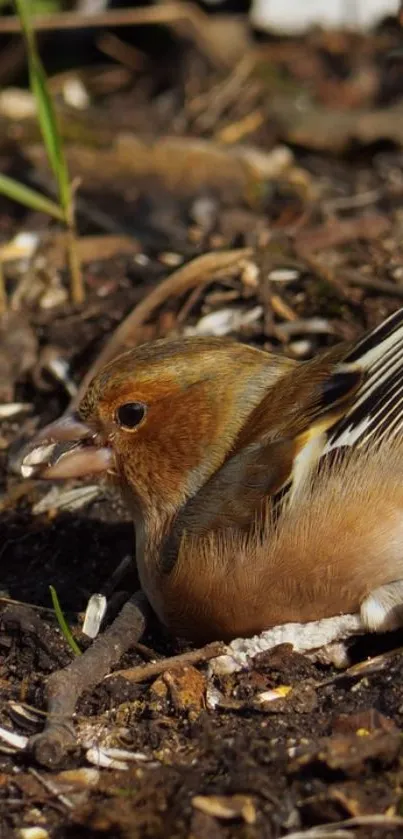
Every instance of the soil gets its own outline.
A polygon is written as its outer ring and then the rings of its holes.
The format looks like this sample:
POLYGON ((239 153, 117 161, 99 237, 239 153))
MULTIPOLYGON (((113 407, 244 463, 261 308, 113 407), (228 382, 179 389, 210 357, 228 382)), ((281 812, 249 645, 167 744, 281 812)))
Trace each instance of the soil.
MULTIPOLYGON (((395 117, 401 105, 400 29, 391 23, 366 37, 316 31, 304 39, 260 41, 250 49, 256 64, 220 69, 196 45, 177 38, 173 63, 171 34, 162 59, 131 44, 134 66, 119 63, 82 69, 91 104, 81 113, 64 103, 60 76, 52 78, 71 171, 82 178, 77 205, 78 234, 82 241, 86 301, 79 307, 68 303, 68 276, 57 224, 0 197, 0 251, 12 313, 0 334, 3 403, 30 403, 30 411, 2 421, 0 433, 0 537, 2 622, 0 636, 0 725, 28 736, 42 727, 45 683, 48 674, 70 662, 72 654, 56 622, 48 587, 53 585, 81 649, 90 643, 79 631, 88 597, 102 588, 123 557, 133 553, 133 529, 123 505, 113 488, 102 486, 94 499, 73 510, 62 494, 89 481, 57 487, 46 508, 40 507, 53 485, 38 481, 22 484, 15 468, 22 443, 67 407, 72 383, 77 386, 124 317, 177 267, 213 250, 253 249, 238 270, 221 273, 199 288, 167 298, 131 336, 132 343, 202 327, 203 316, 230 309, 230 335, 303 359, 342 339, 351 340, 400 306, 403 296, 402 249, 402 141, 395 117), (7 262, 1 249, 23 230, 41 234, 40 257, 7 262), (67 374, 58 379, 48 364, 54 356, 65 361, 67 374), (279 166, 272 154, 280 146, 289 150, 289 161, 279 166), (250 156, 241 164, 232 150, 235 141, 250 156), (172 151, 162 144, 167 136, 181 142, 172 151), (260 166, 252 164, 252 149, 261 153, 260 166), (20 290, 28 271, 30 289, 20 290), (140 157, 139 140, 149 156, 140 157)), ((351 664, 381 655, 369 670, 343 672, 311 660, 284 645, 257 658, 252 670, 208 679, 206 662, 163 668, 161 674, 135 684, 120 676, 106 680, 79 701, 75 722, 80 739, 61 765, 50 772, 36 766, 27 750, 0 748, 0 837, 100 838, 274 839, 281 836, 374 839, 403 836, 403 653, 403 632, 380 637, 370 636, 348 643, 351 664), (83 741, 135 753, 125 769, 96 768, 83 741), (257 704, 257 694, 280 687, 276 701, 257 704), (220 702, 213 708, 212 690, 219 691, 220 702), (44 834, 22 831, 36 825, 44 834)), ((18 121, 2 112, 1 170, 50 191, 51 182, 33 120, 18 121)), ((137 647, 120 662, 119 670, 183 652, 191 648, 154 624, 137 647)), ((126 591, 137 588, 134 565, 121 585, 126 591)))

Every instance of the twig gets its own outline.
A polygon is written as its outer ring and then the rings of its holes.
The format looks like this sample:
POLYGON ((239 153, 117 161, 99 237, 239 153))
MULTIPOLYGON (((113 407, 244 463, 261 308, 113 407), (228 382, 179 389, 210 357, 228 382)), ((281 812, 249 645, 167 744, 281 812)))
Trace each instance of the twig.
POLYGON ((203 108, 202 112, 195 117, 194 124, 200 131, 205 131, 216 125, 220 117, 223 113, 239 96, 241 90, 255 68, 256 64, 256 59, 253 53, 246 53, 226 79, 218 84, 206 94, 202 94, 190 103, 189 110, 194 112, 202 103, 203 108))
POLYGON ((361 287, 365 289, 373 290, 388 295, 403 299, 403 288, 395 283, 387 280, 379 280, 375 278, 365 276, 351 269, 342 271, 340 275, 348 284, 361 287))
POLYGON ((200 287, 194 288, 177 314, 176 319, 176 324, 179 326, 185 323, 189 315, 193 308, 199 300, 203 289, 200 287))
POLYGON ((309 335, 333 335, 335 331, 333 326, 328 319, 316 317, 310 318, 303 318, 284 322, 276 326, 276 332, 280 340, 287 341, 296 335, 304 334, 309 335))
POLYGON ((167 670, 187 664, 193 664, 202 662, 206 662, 215 657, 224 654, 226 648, 224 644, 220 642, 213 642, 200 649, 193 650, 143 665, 132 668, 116 671, 107 675, 105 679, 120 676, 132 683, 142 682, 161 674, 167 670))
POLYGON ((374 674, 379 672, 387 667, 391 659, 403 653, 403 647, 399 647, 394 649, 357 663, 340 672, 335 674, 315 683, 315 688, 321 688, 347 679, 360 678, 374 674))
POLYGON ((335 831, 342 830, 346 828, 367 826, 368 827, 388 828, 399 827, 403 827, 403 818, 399 816, 392 816, 380 814, 370 814, 350 818, 343 820, 320 825, 304 830, 294 832, 287 835, 287 839, 320 839, 325 836, 329 839, 333 836, 335 831))
POLYGON ((372 189, 362 193, 325 200, 322 205, 324 212, 334 212, 337 210, 343 210, 364 207, 376 203, 382 196, 382 191, 379 189, 372 189))
MULTIPOLYGON (((226 64, 224 50, 219 50, 213 39, 208 36, 212 24, 205 13, 190 2, 169 2, 151 7, 144 7, 124 9, 118 9, 90 14, 83 14, 75 12, 56 12, 49 15, 33 16, 32 23, 36 31, 51 30, 60 30, 141 25, 148 24, 182 24, 190 31, 195 41, 216 65, 222 66, 226 64)), ((0 33, 20 33, 21 29, 19 18, 15 16, 8 16, 0 20, 0 33)))
POLYGON ((166 302, 170 297, 177 296, 193 289, 211 282, 220 276, 238 267, 241 261, 253 255, 253 249, 249 248, 209 253, 196 258, 174 272, 151 291, 120 324, 98 356, 81 383, 77 394, 74 398, 70 407, 77 405, 80 401, 94 375, 108 362, 125 350, 136 345, 137 334, 140 328, 157 308, 166 302))
POLYGON ((135 651, 147 661, 155 661, 157 657, 156 651, 141 642, 137 642, 134 646, 135 651))
POLYGON ((71 207, 68 215, 69 217, 66 234, 67 246, 67 254, 70 272, 70 277, 71 299, 74 305, 81 305, 85 299, 85 294, 82 274, 77 242, 73 208, 71 207))
MULTIPOLYGON (((180 18, 189 16, 189 11, 194 14, 195 8, 192 4, 177 2, 151 7, 141 7, 134 9, 116 9, 112 11, 103 11, 90 14, 77 13, 76 11, 57 12, 47 15, 33 15, 32 23, 35 30, 61 30, 105 27, 109 26, 114 27, 132 25, 169 22, 180 18)), ((10 15, 0 21, 0 33, 21 33, 21 26, 18 16, 10 15)))
POLYGON ((301 249, 299 253, 300 258, 304 261, 306 266, 311 270, 313 274, 317 276, 334 289, 341 298, 351 302, 350 298, 345 287, 345 283, 342 282, 339 272, 336 272, 333 268, 329 260, 325 261, 317 257, 315 253, 306 251, 301 249))
POLYGON ((56 766, 63 758, 69 748, 75 745, 75 733, 71 722, 77 701, 83 692, 99 683, 130 647, 138 641, 145 629, 149 613, 149 606, 142 592, 136 592, 124 606, 115 620, 82 656, 76 658, 66 667, 53 673, 49 678, 46 685, 46 695, 48 715, 44 731, 30 739, 30 746, 37 761, 44 766, 56 766))
POLYGON ((27 607, 35 611, 41 612, 53 618, 55 617, 53 608, 46 607, 21 601, 2 595, 0 598, 0 604, 11 605, 21 607, 27 607))
POLYGON ((389 231, 391 224, 387 216, 374 212, 354 218, 333 220, 324 224, 309 228, 303 228, 297 235, 295 239, 295 249, 300 258, 304 259, 306 255, 315 251, 333 248, 358 239, 371 240, 377 239, 389 231))
POLYGON ((258 130, 264 124, 265 116, 261 108, 259 106, 245 116, 235 122, 230 123, 219 129, 214 133, 214 138, 221 143, 232 144, 238 143, 246 136, 258 130))
POLYGON ((298 320, 298 317, 296 313, 286 301, 278 294, 269 294, 269 300, 271 307, 275 314, 282 318, 282 319, 290 322, 294 322, 298 320))
POLYGON ((4 271, 2 259, 0 257, 0 315, 6 313, 8 307, 7 300, 4 271))
POLYGON ((55 796, 61 804, 68 809, 72 809, 74 805, 64 794, 60 792, 57 787, 54 783, 50 778, 44 777, 35 769, 29 766, 28 771, 50 794, 55 796))
POLYGON ((137 72, 146 65, 147 58, 145 54, 136 48, 130 45, 111 33, 106 33, 99 36, 96 43, 97 48, 106 55, 130 70, 137 72))

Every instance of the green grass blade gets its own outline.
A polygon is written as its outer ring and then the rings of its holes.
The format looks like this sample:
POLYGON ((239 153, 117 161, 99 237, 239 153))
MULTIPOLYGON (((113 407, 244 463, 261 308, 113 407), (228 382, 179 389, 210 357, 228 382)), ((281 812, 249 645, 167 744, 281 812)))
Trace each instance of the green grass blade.
POLYGON ((73 636, 62 611, 55 587, 49 586, 54 610, 60 629, 66 641, 75 655, 77 656, 82 654, 82 653, 73 636))
POLYGON ((64 214, 62 209, 59 205, 32 189, 7 176, 0 174, 0 193, 15 201, 36 211, 45 213, 61 221, 64 221, 64 214))
POLYGON ((70 181, 61 138, 59 132, 53 107, 47 88, 46 78, 41 67, 36 60, 30 63, 30 73, 31 87, 38 106, 38 118, 49 161, 57 181, 60 201, 65 212, 70 205, 70 181))
POLYGON ((66 214, 71 202, 71 195, 69 175, 61 138, 58 126, 54 106, 48 88, 46 75, 37 49, 35 31, 31 22, 29 0, 15 0, 15 4, 26 43, 30 81, 31 88, 36 100, 38 111, 38 118, 50 165, 57 180, 60 201, 66 214))

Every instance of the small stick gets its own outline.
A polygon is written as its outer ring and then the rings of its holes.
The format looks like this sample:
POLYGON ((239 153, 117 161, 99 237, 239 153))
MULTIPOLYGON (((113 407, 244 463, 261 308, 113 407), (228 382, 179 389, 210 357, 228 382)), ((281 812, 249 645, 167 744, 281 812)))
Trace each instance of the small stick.
MULTIPOLYGON (((199 47, 210 59, 213 63, 219 66, 228 65, 224 51, 216 45, 213 38, 209 37, 211 30, 211 22, 206 14, 194 4, 190 2, 167 2, 151 7, 125 8, 97 12, 93 14, 84 14, 73 11, 57 12, 47 15, 32 16, 32 25, 36 31, 77 29, 157 24, 169 24, 186 27, 199 47)), ((11 15, 0 19, 0 34, 7 33, 21 33, 21 25, 18 16, 11 15)), ((226 17, 222 15, 221 20, 226 17)))
POLYGON ((11 605, 19 607, 28 608, 38 612, 42 612, 54 618, 54 612, 53 608, 46 607, 21 601, 2 595, 0 598, 0 605, 2 604, 11 605))
POLYGON ((190 651, 132 668, 116 671, 107 675, 105 679, 120 676, 132 683, 142 682, 154 677, 170 669, 188 664, 192 664, 209 661, 210 659, 225 653, 226 649, 225 645, 220 642, 213 642, 200 649, 190 651))
POLYGON ((375 240, 390 230, 390 222, 387 217, 379 213, 373 213, 349 219, 339 219, 309 228, 302 229, 295 239, 295 248, 298 256, 305 261, 307 254, 336 247, 358 239, 375 240))
POLYGON ((5 279, 2 261, 0 257, 0 315, 6 313, 8 308, 7 296, 6 291, 5 279))
POLYGON ((141 656, 148 661, 154 661, 158 658, 158 654, 150 647, 138 641, 134 646, 135 651, 141 656))
POLYGON ((84 377, 77 392, 70 405, 70 409, 78 404, 95 374, 108 362, 125 350, 136 346, 136 333, 154 311, 171 297, 180 295, 189 290, 206 285, 222 274, 235 268, 242 260, 252 256, 253 251, 250 247, 241 249, 208 253, 198 257, 181 267, 154 288, 129 314, 117 328, 84 377))
POLYGON ((276 315, 280 317, 284 320, 291 322, 298 320, 298 316, 288 303, 278 294, 269 294, 269 300, 271 307, 276 315))
POLYGON ((331 684, 351 678, 360 678, 377 673, 386 668, 391 659, 403 653, 403 647, 399 647, 357 663, 338 673, 318 682, 313 686, 317 688, 325 687, 331 684))
POLYGON ((287 839, 327 839, 337 839, 341 839, 350 835, 353 839, 357 834, 353 833, 349 834, 343 828, 357 827, 390 828, 399 827, 403 827, 403 818, 399 816, 392 816, 381 814, 371 814, 367 815, 357 816, 343 820, 322 824, 316 827, 299 830, 295 832, 287 834, 287 839))
POLYGON ((342 271, 340 275, 348 284, 371 290, 377 291, 382 294, 385 294, 389 296, 394 296, 401 299, 403 298, 403 287, 393 282, 386 280, 382 280, 362 275, 357 271, 351 270, 342 271))
POLYGON ((51 779, 43 776, 35 769, 29 766, 28 771, 45 789, 48 792, 56 797, 62 805, 68 809, 72 809, 74 806, 68 797, 62 793, 60 791, 51 779))
POLYGON ((84 691, 93 687, 103 679, 113 666, 117 664, 123 654, 139 640, 145 630, 150 610, 144 594, 140 591, 135 593, 123 607, 120 613, 104 633, 98 637, 84 655, 76 658, 66 667, 53 673, 48 680, 45 691, 48 715, 44 731, 32 737, 29 744, 35 758, 40 764, 49 767, 57 766, 71 747, 75 745, 75 735, 71 720, 78 700, 84 691))
MULTIPOLYGON (((32 20, 32 25, 35 30, 46 31, 105 27, 109 26, 113 27, 157 23, 164 23, 187 18, 197 13, 197 8, 189 3, 174 2, 154 7, 141 7, 134 9, 117 9, 85 14, 75 11, 66 11, 43 15, 33 15, 32 20)), ((18 16, 10 15, 0 20, 0 33, 21 33, 21 24, 18 16)), ((206 17, 201 11, 200 17, 206 17)))
POLYGON ((70 290, 72 303, 79 306, 85 301, 85 293, 80 260, 78 252, 78 246, 76 233, 75 214, 75 193, 78 185, 77 181, 71 185, 71 192, 69 205, 66 211, 66 234, 67 254, 70 273, 70 290))

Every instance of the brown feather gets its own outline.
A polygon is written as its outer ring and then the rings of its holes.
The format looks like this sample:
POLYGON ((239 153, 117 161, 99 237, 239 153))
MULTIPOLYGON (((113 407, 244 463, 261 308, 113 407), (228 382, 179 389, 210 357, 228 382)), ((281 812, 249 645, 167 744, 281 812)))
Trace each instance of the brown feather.
POLYGON ((263 529, 257 524, 246 534, 234 528, 210 533, 201 537, 190 532, 184 534, 177 562, 171 576, 164 580, 164 609, 161 617, 172 631, 198 641, 255 634, 271 626, 291 621, 305 622, 348 612, 357 612, 363 600, 373 589, 403 577, 403 445, 392 441, 375 450, 351 451, 346 459, 337 459, 314 475, 302 501, 294 506, 284 505, 280 514, 274 519, 270 503, 267 504, 263 529))

